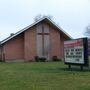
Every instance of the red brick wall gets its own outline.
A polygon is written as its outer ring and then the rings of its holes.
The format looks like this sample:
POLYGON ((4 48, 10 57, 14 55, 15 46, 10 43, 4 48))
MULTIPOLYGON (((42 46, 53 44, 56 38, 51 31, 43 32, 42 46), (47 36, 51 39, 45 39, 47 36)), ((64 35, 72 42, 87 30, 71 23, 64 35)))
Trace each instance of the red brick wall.
POLYGON ((60 36, 61 40, 61 48, 60 46, 61 50, 60 49, 61 52, 61 59, 64 59, 64 41, 65 39, 62 34, 60 34, 61 38, 60 36))
POLYGON ((60 37, 60 32, 56 29, 51 26, 50 27, 50 47, 51 45, 50 52, 51 52, 50 56, 52 59, 53 56, 57 56, 60 60, 61 56, 61 51, 62 53, 61 48, 61 44, 60 46, 61 42, 60 37))
POLYGON ((2 49, 0 45, 0 60, 2 60, 2 49))
MULTIPOLYGON (((36 41, 36 26, 33 26, 33 27, 27 30, 23 33, 6 42, 3 46, 3 50, 5 57, 6 60, 27 60, 25 61, 31 60, 35 60, 35 56, 37 56, 36 41)), ((63 57, 63 46, 64 38, 62 34, 55 28, 53 26, 49 25, 50 33, 50 58, 52 59, 53 56, 56 56, 60 59, 64 58, 63 57)))
POLYGON ((24 49, 25 53, 24 58, 25 56, 25 60, 34 60, 34 56, 35 57, 37 52, 36 49, 36 27, 35 26, 31 28, 26 31, 25 34, 24 41, 25 39, 24 45, 24 49))
POLYGON ((4 54, 5 58, 4 56, 5 60, 23 60, 24 58, 24 43, 23 45, 24 41, 24 37, 23 39, 24 35, 22 34, 21 34, 17 36, 7 42, 3 45, 4 54))

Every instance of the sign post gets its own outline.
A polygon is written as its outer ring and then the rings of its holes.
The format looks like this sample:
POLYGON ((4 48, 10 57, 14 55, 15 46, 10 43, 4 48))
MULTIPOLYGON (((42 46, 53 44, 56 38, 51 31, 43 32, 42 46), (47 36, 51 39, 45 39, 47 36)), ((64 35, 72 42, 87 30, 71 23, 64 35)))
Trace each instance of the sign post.
POLYGON ((83 66, 87 66, 88 67, 89 66, 88 59, 88 42, 87 38, 81 38, 79 39, 75 39, 67 41, 64 42, 64 63, 68 65, 69 65, 69 70, 71 67, 71 65, 78 65, 82 68, 80 69, 83 70, 83 66))

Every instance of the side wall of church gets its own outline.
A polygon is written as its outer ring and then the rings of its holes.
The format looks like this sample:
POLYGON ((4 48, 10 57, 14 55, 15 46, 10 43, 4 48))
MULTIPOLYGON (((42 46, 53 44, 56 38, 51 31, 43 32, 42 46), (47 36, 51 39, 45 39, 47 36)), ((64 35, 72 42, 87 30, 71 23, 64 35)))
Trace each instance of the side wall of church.
MULTIPOLYGON (((28 61, 28 60, 32 61, 35 60, 35 56, 37 56, 37 37, 36 26, 32 26, 34 27, 30 28, 21 34, 13 38, 5 43, 4 42, 3 49, 3 58, 8 61, 9 60, 23 60, 28 61)), ((64 38, 62 33, 55 28, 49 24, 45 24, 48 26, 49 26, 49 33, 50 37, 49 35, 48 42, 46 37, 45 39, 46 44, 49 44, 49 56, 50 58, 48 59, 52 59, 53 56, 57 56, 58 59, 62 59, 64 57, 63 52, 63 46, 64 38)), ((0 54, 2 54, 2 47, 0 50, 1 53, 0 54)), ((2 58, 1 55, 0 58, 2 58)))
POLYGON ((26 31, 25 30, 24 37, 24 50, 25 54, 24 52, 24 57, 26 61, 31 60, 29 61, 35 60, 35 57, 37 53, 36 48, 36 26, 35 26, 31 28, 26 31))
POLYGON ((3 47, 2 58, 6 60, 6 61, 17 60, 24 60, 24 43, 23 45, 24 41, 24 37, 23 39, 24 35, 22 34, 19 35, 14 38, 10 40, 6 43, 3 45, 3 47))
POLYGON ((64 59, 64 43, 65 39, 63 35, 63 34, 60 33, 61 43, 61 48, 60 46, 61 50, 60 49, 61 52, 61 59, 64 59))
POLYGON ((0 62, 2 59, 2 46, 0 46, 0 62))
POLYGON ((63 58, 62 54, 63 50, 62 52, 63 49, 61 49, 62 45, 61 44, 63 43, 60 36, 60 32, 56 29, 51 26, 50 27, 50 48, 51 46, 50 50, 51 54, 50 55, 51 59, 53 56, 57 56, 58 60, 59 59, 63 58))

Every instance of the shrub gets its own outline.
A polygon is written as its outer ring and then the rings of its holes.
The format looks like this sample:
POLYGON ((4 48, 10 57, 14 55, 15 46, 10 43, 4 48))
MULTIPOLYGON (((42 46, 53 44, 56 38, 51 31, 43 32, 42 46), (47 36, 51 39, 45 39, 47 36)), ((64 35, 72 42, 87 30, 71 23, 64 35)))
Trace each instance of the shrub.
POLYGON ((35 56, 35 61, 38 62, 39 62, 39 57, 37 56, 35 56))
POLYGON ((39 62, 45 62, 46 60, 46 58, 45 57, 41 57, 35 56, 35 61, 37 62, 41 61, 39 62))
POLYGON ((57 58, 57 56, 53 56, 52 59, 54 61, 62 61, 62 60, 57 58))
POLYGON ((45 62, 46 60, 46 58, 45 57, 41 57, 40 59, 39 57, 40 62, 45 62))

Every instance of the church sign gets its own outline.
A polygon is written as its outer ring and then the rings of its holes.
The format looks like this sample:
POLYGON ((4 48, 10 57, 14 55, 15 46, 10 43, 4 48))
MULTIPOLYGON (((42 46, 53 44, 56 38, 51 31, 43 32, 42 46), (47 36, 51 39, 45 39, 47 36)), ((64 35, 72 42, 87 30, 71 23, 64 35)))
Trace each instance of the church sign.
POLYGON ((81 39, 77 39, 66 41, 64 43, 64 60, 65 64, 70 64, 73 65, 71 64, 75 65, 79 65, 88 66, 88 45, 87 38, 79 38, 81 39))

